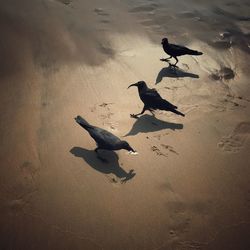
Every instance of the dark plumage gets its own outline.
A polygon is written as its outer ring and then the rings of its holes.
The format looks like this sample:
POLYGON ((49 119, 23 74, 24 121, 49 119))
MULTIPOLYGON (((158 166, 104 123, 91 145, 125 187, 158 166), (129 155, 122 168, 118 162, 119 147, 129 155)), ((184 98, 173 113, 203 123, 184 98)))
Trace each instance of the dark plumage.
POLYGON ((163 61, 167 61, 173 57, 175 58, 176 62, 173 66, 177 66, 176 65, 178 62, 177 56, 188 55, 201 55, 204 53, 197 51, 193 50, 183 46, 172 44, 169 43, 167 38, 163 38, 161 43, 163 47, 163 50, 171 57, 164 59, 160 59, 163 61))
POLYGON ((90 135, 95 141, 97 145, 97 148, 95 149, 96 153, 99 149, 112 150, 117 150, 124 149, 128 151, 137 152, 125 141, 120 140, 118 137, 107 131, 101 128, 91 125, 85 120, 80 116, 76 116, 75 120, 78 124, 86 130, 87 130, 90 135))
POLYGON ((144 81, 140 81, 134 84, 132 84, 127 88, 134 86, 138 87, 138 90, 140 98, 144 104, 143 110, 139 113, 138 114, 130 115, 135 117, 142 114, 147 110, 149 110, 151 112, 156 109, 168 111, 172 112, 178 115, 185 116, 185 115, 177 110, 177 106, 174 105, 167 101, 163 99, 160 95, 155 89, 151 89, 147 87, 146 83, 144 81))

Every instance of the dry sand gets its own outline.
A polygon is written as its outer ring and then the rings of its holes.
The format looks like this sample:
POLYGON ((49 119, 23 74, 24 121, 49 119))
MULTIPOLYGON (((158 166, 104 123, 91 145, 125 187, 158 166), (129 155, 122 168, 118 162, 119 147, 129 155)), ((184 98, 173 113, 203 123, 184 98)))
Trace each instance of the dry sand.
POLYGON ((248 0, 232 1, 165 1, 72 0, 11 0, 0 3, 0 40, 0 113, 0 157, 1 161, 0 176, 0 249, 37 249, 90 249, 187 250, 192 249, 245 250, 250 249, 250 138, 250 89, 249 85, 250 25, 250 5, 248 0), (140 153, 136 156, 128 155, 125 151, 100 153, 109 161, 105 164, 94 154, 95 143, 89 136, 73 119, 77 115, 81 115, 91 123, 104 128, 125 139, 140 153), (128 85, 143 79, 152 87, 156 87, 161 95, 178 106, 180 111, 186 114, 185 118, 165 112, 156 112, 156 118, 147 113, 138 119, 131 119, 129 114, 141 111, 142 105, 136 89, 126 89, 128 85), (161 38, 165 36, 172 42, 185 45, 204 52, 204 56, 196 57, 186 56, 180 58, 179 69, 175 73, 158 59, 166 56, 161 47, 161 38))

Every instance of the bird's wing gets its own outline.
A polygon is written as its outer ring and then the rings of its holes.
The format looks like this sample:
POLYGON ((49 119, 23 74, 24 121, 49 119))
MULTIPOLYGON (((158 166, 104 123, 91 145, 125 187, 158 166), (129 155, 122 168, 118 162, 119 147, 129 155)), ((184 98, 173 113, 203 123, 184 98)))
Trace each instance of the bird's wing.
POLYGON ((112 134, 112 133, 101 128, 96 127, 90 131, 89 132, 91 136, 96 142, 99 145, 113 145, 120 141, 120 139, 116 136, 112 134))
POLYGON ((170 107, 171 108, 176 109, 177 107, 161 97, 159 93, 154 89, 150 89, 144 93, 143 96, 143 100, 144 104, 153 107, 157 107, 159 105, 166 105, 170 107))
POLYGON ((162 98, 159 93, 158 93, 156 89, 149 89, 142 94, 143 101, 148 102, 153 102, 161 100, 162 98))
POLYGON ((162 107, 169 108, 167 109, 173 110, 171 109, 175 109, 179 108, 176 106, 164 99, 162 99, 160 103, 159 101, 159 108, 162 107))
POLYGON ((179 45, 171 44, 170 45, 171 49, 175 51, 177 53, 187 53, 189 50, 187 47, 179 45))
POLYGON ((161 99, 161 97, 159 93, 158 93, 156 89, 148 89, 145 93, 145 94, 148 98, 161 99))
POLYGON ((156 103, 161 102, 159 101, 163 100, 159 93, 154 89, 148 89, 148 90, 144 92, 140 95, 141 99, 145 105, 149 107, 153 107, 155 104, 156 103))

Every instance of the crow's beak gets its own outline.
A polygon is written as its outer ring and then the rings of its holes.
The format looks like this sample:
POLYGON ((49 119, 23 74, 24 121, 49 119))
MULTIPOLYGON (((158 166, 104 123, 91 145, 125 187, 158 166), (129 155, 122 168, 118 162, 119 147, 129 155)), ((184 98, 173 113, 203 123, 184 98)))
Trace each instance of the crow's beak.
POLYGON ((137 86, 137 83, 133 84, 132 84, 127 87, 129 88, 133 86, 137 86))
POLYGON ((138 152, 136 151, 131 151, 133 150, 129 151, 129 154, 132 155, 138 155, 138 152))
POLYGON ((136 153, 136 152, 130 145, 129 148, 129 152, 136 153))

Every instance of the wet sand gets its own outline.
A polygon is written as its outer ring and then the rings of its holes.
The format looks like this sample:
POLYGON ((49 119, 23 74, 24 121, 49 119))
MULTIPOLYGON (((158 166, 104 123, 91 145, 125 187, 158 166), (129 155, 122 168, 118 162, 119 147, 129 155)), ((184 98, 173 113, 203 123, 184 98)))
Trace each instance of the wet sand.
POLYGON ((249 232, 250 228, 250 105, 249 68, 248 64, 250 52, 250 4, 243 0, 237 2, 225 1, 138 1, 101 1, 11 0, 0 5, 0 25, 2 36, 0 43, 0 112, 0 164, 0 249, 136 249, 140 250, 191 249, 245 250, 250 248, 249 232), (93 151, 96 145, 86 132, 74 120, 75 115, 81 115, 90 123, 108 130, 129 142, 140 154, 133 156, 124 151, 114 152, 100 152, 107 162, 100 160, 93 151), (155 118, 148 111, 138 119, 130 118, 130 113, 140 112, 143 106, 136 89, 127 86, 143 79, 149 86, 158 90, 161 96, 178 106, 179 110, 187 115, 183 117, 157 110, 155 118), (167 57, 161 47, 161 39, 166 36, 173 42, 204 52, 200 57, 189 56, 179 57, 179 68, 175 71, 158 59, 167 57))

